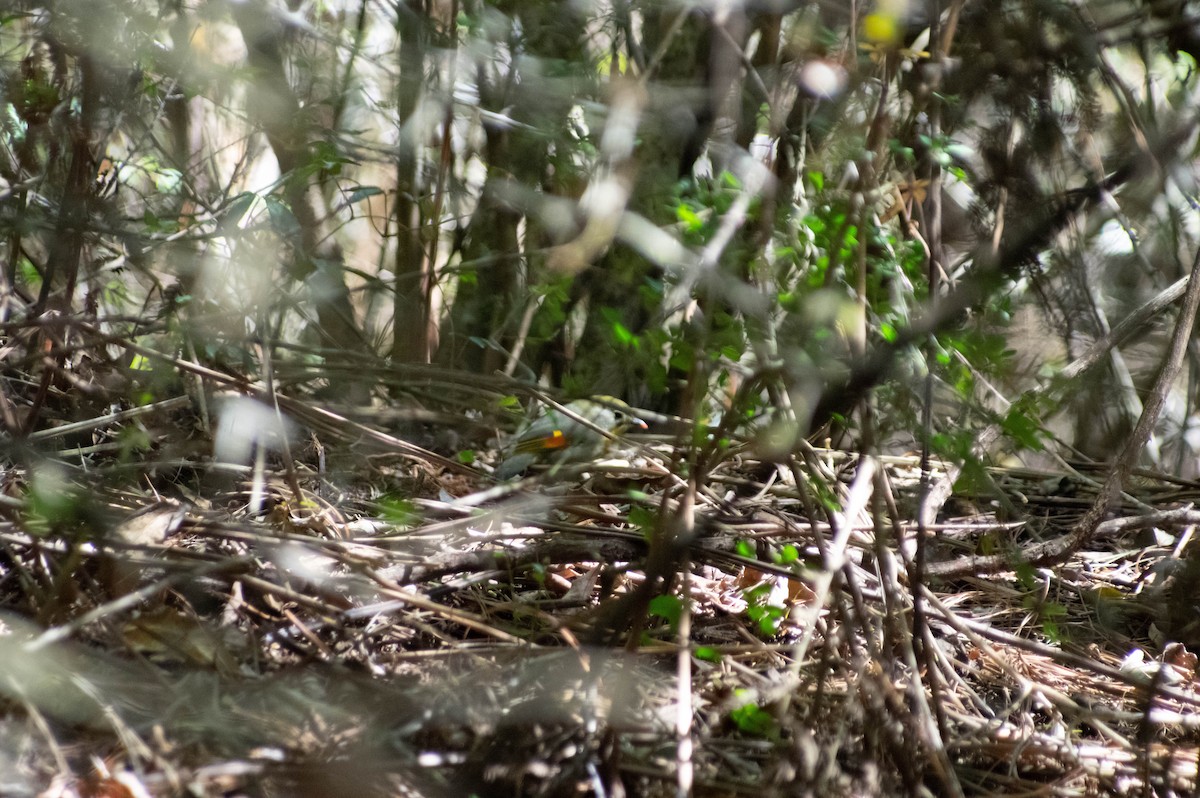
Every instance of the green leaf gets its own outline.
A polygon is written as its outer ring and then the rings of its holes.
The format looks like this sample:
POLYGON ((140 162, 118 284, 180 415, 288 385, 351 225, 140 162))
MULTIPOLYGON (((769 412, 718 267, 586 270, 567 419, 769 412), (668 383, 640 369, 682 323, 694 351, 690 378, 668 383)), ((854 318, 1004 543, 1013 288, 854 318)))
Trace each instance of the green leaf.
POLYGON ((704 221, 690 207, 682 203, 676 207, 676 215, 679 221, 683 222, 689 232, 697 232, 703 227, 704 221))
POLYGON ((383 190, 375 186, 357 186, 350 194, 346 202, 351 205, 370 197, 384 194, 383 190))
POLYGON ((657 526, 657 517, 655 512, 648 507, 642 506, 638 506, 630 509, 628 515, 629 523, 633 526, 639 529, 648 537, 657 526))
POLYGON ((777 634, 787 613, 787 609, 776 605, 762 604, 752 604, 747 607, 746 614, 751 621, 758 626, 760 633, 765 637, 772 637, 777 634))
POLYGON ((636 348, 639 343, 638 337, 623 324, 619 322, 613 322, 611 325, 611 330, 614 339, 617 344, 623 347, 630 348, 636 348))
POLYGON ((1040 451, 1044 449, 1041 425, 1034 419, 1024 412, 1019 403, 1014 403, 1001 422, 1001 426, 1008 436, 1021 446, 1034 451, 1040 451))
POLYGON ((77 489, 69 480, 65 471, 50 466, 35 470, 31 482, 28 497, 27 511, 29 515, 28 519, 37 522, 33 525, 40 531, 48 529, 50 525, 69 521, 75 513, 80 501, 77 489))
POLYGON ((297 237, 300 231, 300 225, 289 207, 282 201, 275 197, 269 196, 263 199, 273 228, 283 239, 291 239, 297 237))
POLYGON ((153 444, 149 434, 144 427, 132 425, 121 430, 117 436, 120 447, 119 456, 120 461, 124 463, 130 462, 137 453, 148 451, 153 444))
POLYGON ((386 522, 399 527, 410 528, 420 523, 424 516, 417 507, 407 499, 388 496, 380 500, 380 515, 386 522))
POLYGON ((226 207, 225 212, 222 216, 221 227, 238 227, 247 213, 259 197, 254 192, 243 192, 230 200, 226 207))
POLYGON ((666 620, 673 631, 677 628, 683 609, 682 598, 672 595, 661 595, 653 598, 649 605, 648 611, 650 615, 660 617, 666 620))
POLYGON ((1038 589, 1039 583, 1036 570, 1027 561, 1021 560, 1012 564, 1012 569, 1018 580, 1025 590, 1034 591, 1038 589))
MULTIPOLYGON (((779 725, 775 718, 770 713, 751 701, 748 702, 730 712, 730 718, 741 732, 758 737, 777 739, 780 731, 779 725)), ((734 693, 740 697, 748 696, 748 691, 739 690, 734 693)))
POLYGON ((541 587, 545 586, 547 574, 547 569, 545 565, 541 563, 533 563, 530 567, 530 573, 535 582, 541 587))
POLYGON ((699 646, 694 649, 693 654, 699 660, 711 662, 718 662, 723 659, 723 655, 714 648, 706 646, 699 646))

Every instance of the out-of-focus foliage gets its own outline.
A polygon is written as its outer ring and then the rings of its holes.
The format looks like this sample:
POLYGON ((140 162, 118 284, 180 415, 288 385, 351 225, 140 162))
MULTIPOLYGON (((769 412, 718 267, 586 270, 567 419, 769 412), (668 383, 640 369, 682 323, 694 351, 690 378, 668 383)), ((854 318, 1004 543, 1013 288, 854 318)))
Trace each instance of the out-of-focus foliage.
MULTIPOLYGON (((923 424, 946 456, 968 457, 972 429, 999 422, 1010 450, 1043 450, 1056 434, 1103 456, 1138 412, 1138 388, 1154 370, 1163 327, 1155 325, 1070 384, 1042 383, 1139 304, 1187 272, 1195 245, 1196 20, 1186 4, 1154 2, 883 2, 868 4, 618 2, 202 2, 12 3, 0 19, 0 322, 76 313, 117 337, 250 377, 262 374, 262 341, 287 343, 298 363, 328 367, 310 387, 340 400, 425 401, 346 369, 346 352, 552 385, 578 395, 600 393, 755 434, 763 454, 785 454, 810 432, 853 433, 873 400, 879 440, 908 446, 923 424), (922 377, 934 376, 933 415, 923 420, 922 377)), ((1194 450, 1194 390, 1181 390, 1156 455, 1182 468, 1194 450)), ((173 391, 172 376, 115 351, 128 381, 110 388, 129 398, 173 391)), ((37 340, 12 342, 32 356, 37 340)))
POLYGON ((210 778, 222 794, 707 794, 718 790, 911 795, 1041 790, 1194 792, 1187 691, 1196 663, 1151 653, 1164 637, 1194 647, 1200 562, 1170 530, 1194 525, 1177 478, 1197 472, 1197 347, 1161 415, 1156 391, 1143 417, 1161 419, 1144 458, 1166 473, 1143 504, 1171 508, 1150 531, 1127 517, 1098 530, 1134 482, 1124 455, 1099 489, 1079 462, 1054 473, 997 467, 1083 454, 1110 459, 1128 435, 1154 375, 1179 371, 1162 353, 1200 243, 1196 170, 1200 12, 1180 0, 115 0, 0 2, 0 648, 4 775, 37 758, 8 718, 23 711, 38 747, 60 793, 81 770, 161 771, 161 793, 199 788, 192 752, 221 758, 210 778), (1084 669, 1027 639, 1032 635, 1093 651, 1098 664, 1146 651, 1156 670, 1084 669), (609 440, 615 407, 651 421, 649 433, 609 440), (968 574, 997 576, 943 603, 932 589, 968 574), (1009 635, 985 635, 983 620, 1021 619, 1009 635), (1118 612, 1084 604, 1086 577, 1118 612), (232 784, 243 765, 273 783, 232 784), (1094 557, 1088 542, 1138 555, 1094 557), (973 523, 950 528, 961 501, 973 523))

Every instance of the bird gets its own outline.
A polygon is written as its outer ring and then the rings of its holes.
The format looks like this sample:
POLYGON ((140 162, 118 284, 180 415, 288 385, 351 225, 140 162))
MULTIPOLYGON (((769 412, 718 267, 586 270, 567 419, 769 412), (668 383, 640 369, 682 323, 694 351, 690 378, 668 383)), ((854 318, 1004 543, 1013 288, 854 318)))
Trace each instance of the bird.
POLYGON ((598 456, 606 449, 611 440, 599 430, 618 435, 632 427, 646 429, 646 423, 634 415, 632 408, 618 399, 603 395, 585 399, 577 399, 564 406, 567 413, 552 406, 528 422, 504 446, 503 458, 494 473, 499 480, 508 480, 520 475, 536 463, 560 464, 585 462, 598 456))

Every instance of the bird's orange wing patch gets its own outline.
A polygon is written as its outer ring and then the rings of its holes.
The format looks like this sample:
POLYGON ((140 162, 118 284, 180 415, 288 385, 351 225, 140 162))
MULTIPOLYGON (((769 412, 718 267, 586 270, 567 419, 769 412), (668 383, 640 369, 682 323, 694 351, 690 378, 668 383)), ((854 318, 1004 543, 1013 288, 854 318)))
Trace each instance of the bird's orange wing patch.
POLYGON ((559 449, 565 447, 569 442, 561 429, 555 429, 552 434, 540 440, 541 448, 546 449, 559 449))
POLYGON ((561 429, 555 429, 549 435, 523 440, 515 447, 515 451, 521 453, 532 453, 565 448, 569 443, 568 439, 561 429))

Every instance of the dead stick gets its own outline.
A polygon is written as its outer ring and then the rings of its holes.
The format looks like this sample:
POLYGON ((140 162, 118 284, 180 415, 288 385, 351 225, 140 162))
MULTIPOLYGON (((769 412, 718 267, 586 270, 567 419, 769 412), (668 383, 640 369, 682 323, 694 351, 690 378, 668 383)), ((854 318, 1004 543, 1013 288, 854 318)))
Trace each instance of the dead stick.
POLYGON ((925 572, 932 577, 951 578, 972 574, 991 573, 1011 569, 1013 562, 1026 562, 1035 566, 1046 566, 1061 563, 1090 542, 1115 499, 1119 496, 1139 454, 1156 425, 1169 392, 1180 372, 1200 304, 1200 250, 1198 250, 1192 266, 1182 304, 1165 362, 1152 391, 1145 401, 1141 416, 1113 464, 1095 501, 1075 527, 1070 536, 1032 545, 1023 549, 1015 557, 1007 554, 980 556, 929 564, 925 572))

